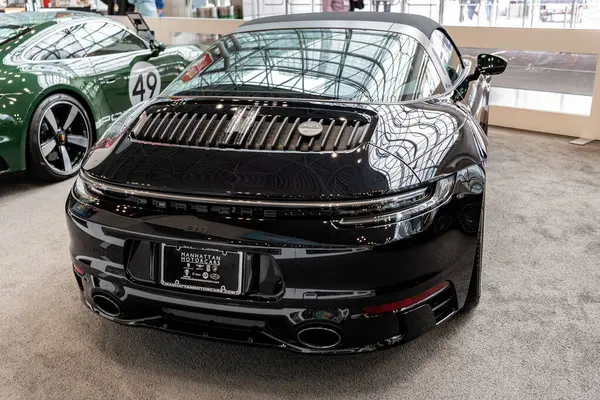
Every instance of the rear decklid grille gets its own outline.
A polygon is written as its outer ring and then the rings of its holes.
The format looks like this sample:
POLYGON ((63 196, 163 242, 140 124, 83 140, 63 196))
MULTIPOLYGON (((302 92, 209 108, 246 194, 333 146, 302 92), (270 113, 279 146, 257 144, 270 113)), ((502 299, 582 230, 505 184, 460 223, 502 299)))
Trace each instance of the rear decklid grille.
POLYGON ((337 109, 332 107, 316 108, 284 105, 274 106, 210 104, 193 107, 173 107, 147 110, 136 123, 131 132, 131 136, 133 140, 159 144, 195 147, 281 151, 324 152, 351 150, 365 142, 373 130, 377 119, 376 115, 362 111, 351 111, 341 108, 337 109))

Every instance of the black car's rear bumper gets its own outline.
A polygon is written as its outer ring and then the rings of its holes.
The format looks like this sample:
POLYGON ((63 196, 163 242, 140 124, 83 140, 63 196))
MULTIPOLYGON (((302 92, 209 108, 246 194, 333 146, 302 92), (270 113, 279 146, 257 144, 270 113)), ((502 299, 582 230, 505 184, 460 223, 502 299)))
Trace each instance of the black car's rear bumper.
POLYGON ((66 203, 71 242, 70 249, 76 278, 84 301, 89 308, 116 322, 244 343, 275 346, 306 353, 337 353, 367 351, 407 341, 431 329, 451 316, 461 308, 467 296, 475 256, 484 185, 483 171, 475 180, 471 170, 467 181, 458 175, 453 195, 441 206, 409 221, 368 228, 353 227, 341 230, 327 221, 313 218, 304 220, 262 221, 211 216, 200 217, 191 213, 135 207, 113 199, 93 202, 78 201, 72 193, 66 203), (233 296, 174 289, 162 286, 157 278, 162 244, 241 251, 252 259, 242 295, 233 296), (319 346, 303 344, 301 338, 311 338, 310 343, 322 333, 330 344, 339 336, 339 344, 319 346))
POLYGON ((108 295, 122 306, 125 313, 119 317, 106 314, 98 309, 93 299, 94 295, 111 293, 96 286, 108 284, 98 278, 86 273, 83 277, 75 272, 76 279, 81 285, 81 297, 86 306, 105 318, 124 325, 157 329, 175 333, 250 345, 277 347, 303 353, 326 354, 340 354, 370 351, 408 341, 421 335, 452 316, 457 311, 456 296, 453 286, 448 286, 410 310, 396 313, 387 313, 374 317, 353 319, 347 316, 341 321, 319 320, 313 317, 318 312, 336 313, 341 311, 360 310, 359 302, 347 302, 358 306, 343 310, 320 307, 313 308, 267 309, 249 306, 220 306, 199 300, 178 297, 163 293, 154 293, 129 287, 124 289, 126 299, 119 299, 116 294, 108 295), (298 342, 297 335, 300 330, 311 327, 320 327, 337 331, 341 337, 341 345, 328 349, 309 348, 298 342), (303 314, 314 318, 302 322, 303 314))

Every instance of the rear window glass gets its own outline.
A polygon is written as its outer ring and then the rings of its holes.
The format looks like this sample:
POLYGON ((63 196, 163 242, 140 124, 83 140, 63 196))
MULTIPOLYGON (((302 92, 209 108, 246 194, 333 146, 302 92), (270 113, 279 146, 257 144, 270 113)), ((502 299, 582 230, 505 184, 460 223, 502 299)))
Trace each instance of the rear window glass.
POLYGON ((164 95, 237 95, 279 97, 308 97, 365 102, 379 102, 404 101, 429 97, 444 90, 440 77, 426 51, 418 41, 410 36, 398 33, 355 29, 286 29, 232 34, 222 38, 166 88, 164 95))

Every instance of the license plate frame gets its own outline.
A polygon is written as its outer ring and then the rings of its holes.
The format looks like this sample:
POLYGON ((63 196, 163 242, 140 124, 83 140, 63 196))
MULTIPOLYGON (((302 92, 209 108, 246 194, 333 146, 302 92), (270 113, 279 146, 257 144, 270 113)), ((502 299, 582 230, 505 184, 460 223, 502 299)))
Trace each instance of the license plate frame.
MULTIPOLYGON (((160 265, 160 284, 167 287, 212 293, 232 295, 241 295, 243 285, 244 253, 239 251, 229 251, 210 248, 201 248, 190 246, 167 245, 169 244, 161 244, 160 265), (178 279, 165 279, 165 267, 169 269, 165 259, 168 251, 180 252, 181 256, 179 260, 179 265, 170 267, 180 269, 182 276, 178 279), (231 287, 221 280, 222 272, 227 272, 230 279, 232 274, 237 277, 237 287, 231 287), (221 257, 226 257, 231 259, 234 256, 238 258, 234 264, 230 259, 225 267, 221 263, 221 257), (230 269, 236 267, 235 271, 224 271, 220 268, 230 269), (219 275, 218 279, 214 279, 214 275, 219 275)), ((177 270, 168 271, 169 275, 177 274, 177 270)), ((167 260, 168 264, 173 260, 167 260)))

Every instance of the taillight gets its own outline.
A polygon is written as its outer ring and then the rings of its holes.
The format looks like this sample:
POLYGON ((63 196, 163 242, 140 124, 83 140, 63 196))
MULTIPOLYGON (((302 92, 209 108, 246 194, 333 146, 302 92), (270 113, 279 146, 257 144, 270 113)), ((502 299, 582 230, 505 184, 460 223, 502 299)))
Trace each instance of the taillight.
MULTIPOLYGON (((455 175, 449 175, 440 179, 436 182, 431 194, 427 195, 427 188, 421 188, 398 196, 401 200, 396 199, 393 197, 371 200, 372 203, 379 202, 375 204, 377 208, 372 207, 369 209, 363 206, 362 214, 367 214, 355 216, 354 215, 346 216, 335 222, 335 225, 341 228, 356 227, 372 227, 396 223, 396 222, 408 220, 430 211, 440 206, 450 199, 454 189, 455 181, 455 175)), ((343 215, 340 211, 337 215, 343 215)))
POLYGON ((381 305, 364 307, 363 310, 367 315, 373 315, 402 310, 410 307, 422 302, 423 301, 447 288, 450 284, 446 281, 444 281, 414 296, 410 297, 394 302, 381 305))
POLYGON ((85 271, 81 268, 77 266, 74 264, 73 263, 73 268, 74 270, 78 275, 83 276, 85 273, 85 271))

